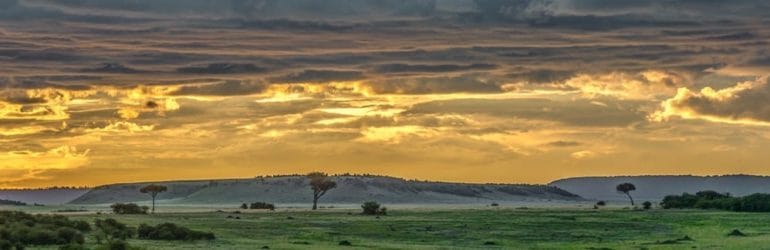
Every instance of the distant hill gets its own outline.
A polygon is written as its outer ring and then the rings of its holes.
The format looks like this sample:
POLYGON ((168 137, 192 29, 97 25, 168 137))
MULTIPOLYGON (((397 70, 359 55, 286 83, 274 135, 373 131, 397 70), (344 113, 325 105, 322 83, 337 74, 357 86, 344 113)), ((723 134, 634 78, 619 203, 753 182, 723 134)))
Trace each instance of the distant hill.
MULTIPOLYGON (((544 185, 482 184, 472 184, 414 181, 382 176, 334 176, 338 186, 321 199, 326 203, 358 203, 369 200, 375 200, 386 203, 419 204, 450 203, 476 203, 560 200, 582 200, 582 198, 558 188, 544 185)), ((157 198, 179 204, 214 203, 235 203, 261 201, 276 203, 309 203, 312 199, 312 194, 305 176, 280 176, 262 178, 201 181, 186 181, 154 182, 152 183, 168 186, 168 192, 161 193, 157 198)), ((75 204, 102 204, 119 202, 149 201, 149 195, 140 193, 138 189, 150 183, 132 183, 130 184, 116 184, 97 187, 70 203, 75 204)))
POLYGON ((46 188, 44 189, 24 189, 4 190, 0 190, 0 199, 18 201, 30 204, 44 204, 48 205, 59 204, 65 204, 75 199, 88 192, 91 189, 83 188, 46 188))
POLYGON ((727 192, 736 196, 741 196, 756 193, 770 193, 770 177, 745 175, 727 175, 725 176, 629 176, 607 177, 583 177, 562 179, 553 182, 548 185, 560 188, 588 199, 605 200, 626 200, 625 196, 616 192, 615 188, 617 184, 628 182, 633 183, 638 190, 631 192, 636 201, 651 201, 658 202, 666 195, 686 192, 693 193, 704 190, 712 190, 720 192, 727 192))

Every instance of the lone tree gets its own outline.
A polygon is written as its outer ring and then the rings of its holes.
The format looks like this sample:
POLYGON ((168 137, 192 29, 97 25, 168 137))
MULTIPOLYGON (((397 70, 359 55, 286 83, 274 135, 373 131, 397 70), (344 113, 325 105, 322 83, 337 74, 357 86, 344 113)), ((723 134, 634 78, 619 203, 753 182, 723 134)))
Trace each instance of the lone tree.
POLYGON ((306 175, 310 180, 310 185, 313 192, 313 205, 312 209, 315 210, 317 209, 317 203, 320 197, 326 194, 327 191, 336 187, 336 182, 331 179, 326 173, 320 172, 313 172, 306 175))
POLYGON ((142 193, 148 193, 151 195, 152 199, 152 208, 151 210, 153 214, 155 210, 155 202, 156 198, 159 193, 167 191, 167 187, 166 186, 151 184, 140 189, 141 194, 142 193))
POLYGON ((621 192, 627 195, 630 200, 632 206, 634 206, 634 201, 630 194, 630 192, 636 190, 636 188, 634 184, 630 183, 624 183, 617 185, 616 190, 619 192, 621 192))

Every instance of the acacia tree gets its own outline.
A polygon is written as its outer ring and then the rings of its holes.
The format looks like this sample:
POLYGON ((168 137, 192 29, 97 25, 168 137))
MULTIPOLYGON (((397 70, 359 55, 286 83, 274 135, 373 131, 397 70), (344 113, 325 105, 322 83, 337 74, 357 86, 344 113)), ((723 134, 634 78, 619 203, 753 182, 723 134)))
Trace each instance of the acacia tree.
POLYGON ((320 172, 313 172, 306 175, 310 180, 310 185, 313 192, 313 205, 312 209, 315 210, 317 209, 317 203, 320 197, 326 194, 327 191, 336 187, 336 182, 331 179, 326 173, 320 172))
POLYGON ((619 192, 621 192, 627 195, 629 199, 632 206, 634 206, 634 201, 630 194, 630 192, 636 190, 636 188, 634 184, 630 183, 624 183, 617 185, 616 190, 619 192))
POLYGON ((156 198, 159 193, 167 191, 167 187, 166 186, 151 184, 149 185, 144 187, 140 189, 141 194, 142 193, 148 193, 151 195, 152 199, 152 208, 151 210, 153 214, 155 210, 155 202, 156 198))

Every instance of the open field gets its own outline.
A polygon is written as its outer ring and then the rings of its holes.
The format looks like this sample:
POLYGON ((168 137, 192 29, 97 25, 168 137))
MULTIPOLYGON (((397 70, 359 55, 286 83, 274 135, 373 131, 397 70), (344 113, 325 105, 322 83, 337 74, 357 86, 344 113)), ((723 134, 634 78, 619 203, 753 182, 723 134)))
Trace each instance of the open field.
MULTIPOLYGON (((609 249, 681 249, 685 248, 752 249, 770 244, 770 214, 691 210, 661 210, 638 211, 613 208, 602 210, 567 208, 542 208, 486 207, 453 209, 447 208, 408 208, 394 209, 386 216, 377 217, 358 215, 359 210, 340 208, 317 211, 287 210, 248 212, 233 215, 232 210, 216 212, 168 212, 168 208, 161 208, 167 212, 153 215, 120 215, 87 213, 67 215, 73 219, 92 221, 97 218, 110 217, 134 226, 144 223, 153 224, 172 222, 199 230, 214 232, 219 239, 211 242, 175 242, 131 240, 130 244, 151 249, 253 249, 267 246, 271 249, 314 249, 339 248, 339 241, 349 240, 355 248, 390 249, 412 248, 417 249, 494 248, 502 249, 520 248, 609 249), (748 235, 743 237, 727 236, 735 228, 748 235), (226 219, 236 215, 241 219, 226 219), (680 240, 686 236, 692 240, 680 240)), ((89 235, 88 245, 94 244, 94 239, 89 235)))

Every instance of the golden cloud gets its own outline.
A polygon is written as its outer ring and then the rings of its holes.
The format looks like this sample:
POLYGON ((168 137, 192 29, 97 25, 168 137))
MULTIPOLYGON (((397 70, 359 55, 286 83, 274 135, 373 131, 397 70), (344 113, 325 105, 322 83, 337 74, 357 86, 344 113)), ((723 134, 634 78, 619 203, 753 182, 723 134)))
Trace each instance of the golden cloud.
POLYGON ((698 93, 687 88, 679 88, 676 95, 662 102, 659 109, 648 117, 649 120, 659 122, 667 121, 674 117, 685 119, 697 119, 720 123, 770 126, 770 87, 766 76, 753 81, 742 82, 730 87, 718 90, 708 87, 702 88, 698 93))
POLYGON ((13 151, 0 153, 0 170, 16 170, 20 169, 27 170, 39 170, 62 169, 68 169, 80 167, 88 163, 87 155, 89 150, 79 152, 74 146, 62 146, 41 152, 33 151, 13 151))
POLYGON ((646 100, 652 99, 664 95, 669 95, 674 93, 677 87, 689 85, 690 81, 688 77, 677 73, 666 71, 649 70, 637 73, 632 73, 616 72, 605 74, 579 74, 566 80, 564 84, 569 87, 579 90, 582 95, 589 98, 594 98, 602 96, 614 97, 619 99, 646 100))

